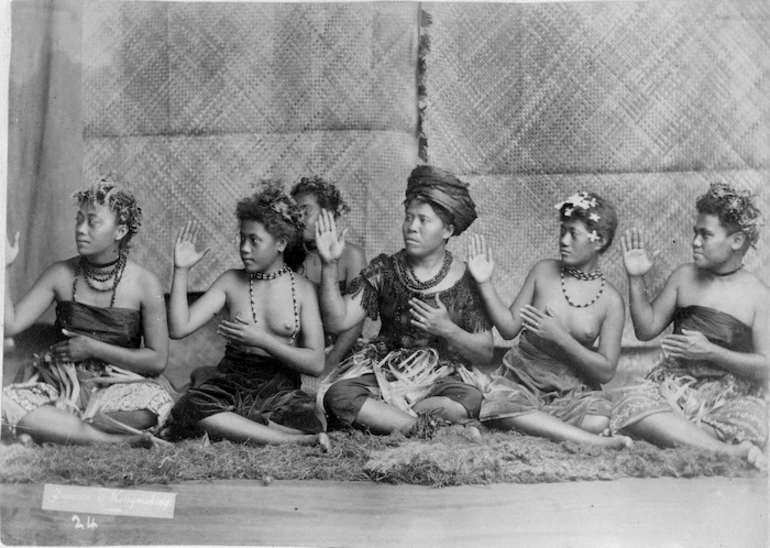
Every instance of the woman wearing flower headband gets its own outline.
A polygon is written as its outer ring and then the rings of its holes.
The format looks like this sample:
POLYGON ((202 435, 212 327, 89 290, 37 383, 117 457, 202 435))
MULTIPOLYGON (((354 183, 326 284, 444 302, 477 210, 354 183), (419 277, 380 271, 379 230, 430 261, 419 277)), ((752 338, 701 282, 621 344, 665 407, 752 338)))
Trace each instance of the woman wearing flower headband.
POLYGON ((225 271, 198 300, 188 307, 187 292, 188 271, 209 252, 196 250, 199 228, 196 222, 188 222, 178 235, 174 251, 174 272, 169 307, 169 325, 172 338, 179 339, 193 333, 224 308, 228 316, 219 324, 218 333, 228 341, 225 355, 218 365, 215 375, 191 387, 177 402, 172 411, 176 427, 184 430, 205 431, 211 438, 262 444, 300 443, 305 445, 318 444, 328 449, 324 420, 316 414, 314 399, 300 390, 300 374, 318 376, 323 368, 323 333, 315 288, 308 280, 294 273, 304 258, 301 238, 304 227, 297 204, 276 185, 268 185, 265 189, 238 202, 236 213, 240 227, 240 254, 244 268, 225 271))
MULTIPOLYGON (((147 432, 164 422, 173 404, 170 384, 160 376, 166 367, 168 354, 168 333, 163 292, 156 276, 128 258, 129 242, 139 229, 142 215, 134 197, 114 176, 108 175, 92 186, 74 193, 78 208, 75 224, 75 234, 78 256, 55 263, 46 270, 24 297, 14 307, 6 276, 5 335, 9 337, 28 328, 55 302, 59 340, 43 356, 36 356, 31 368, 25 369, 23 383, 7 386, 3 393, 3 416, 12 428, 40 443, 84 444, 129 442, 144 445, 156 442, 147 432)), ((6 266, 12 264, 19 252, 17 232, 15 242, 6 250, 6 266)))
MULTIPOLYGON (((299 270, 306 277, 318 286, 321 280, 321 261, 315 243, 316 223, 322 210, 330 211, 336 222, 344 214, 350 211, 336 186, 317 176, 304 177, 292 188, 291 193, 302 213, 302 219, 305 225, 303 236, 304 244, 307 254, 299 270)), ((328 373, 342 361, 350 353, 362 331, 363 321, 334 337, 328 336, 324 373, 328 373)), ((339 282, 340 291, 343 295, 347 292, 347 288, 366 265, 364 251, 358 246, 347 241, 338 264, 339 282)))
POLYGON ((491 282, 494 265, 492 254, 483 237, 474 236, 469 245, 468 267, 476 282, 494 325, 505 339, 513 339, 523 330, 516 345, 503 357, 503 364, 486 388, 480 418, 498 429, 517 429, 536 436, 613 448, 623 448, 631 443, 626 436, 607 437, 612 402, 601 391, 601 384, 612 380, 618 363, 625 312, 623 300, 617 290, 607 282, 599 263, 600 257, 612 242, 617 225, 617 217, 613 207, 598 195, 581 192, 556 205, 561 219, 560 260, 549 259, 538 262, 530 271, 521 290, 509 308, 503 303, 491 282))
POLYGON ((743 458, 759 468, 766 465, 762 450, 767 440, 767 385, 770 362, 770 288, 743 267, 744 254, 758 239, 762 218, 749 192, 736 190, 723 183, 715 183, 696 202, 697 215, 692 244, 693 262, 679 266, 669 277, 660 293, 649 303, 644 286, 644 276, 652 268, 657 252, 649 254, 637 229, 627 231, 623 240, 624 262, 628 277, 631 314, 637 338, 651 341, 673 322, 673 334, 663 336, 661 343, 663 358, 642 383, 619 391, 612 417, 612 427, 662 446, 688 445, 743 458))
POLYGON ((324 211, 317 224, 316 241, 322 262, 321 306, 327 326, 333 332, 346 330, 368 317, 381 320, 381 328, 377 337, 339 366, 319 392, 319 401, 330 415, 343 423, 379 433, 399 430, 428 435, 442 420, 458 423, 477 418, 482 395, 477 388, 463 381, 463 374, 472 363, 487 363, 492 358, 493 344, 490 325, 464 263, 456 260, 446 249, 448 239, 463 232, 476 218, 475 205, 468 191, 468 185, 446 171, 430 166, 420 166, 413 170, 408 180, 402 229, 405 248, 393 255, 381 254, 354 280, 344 298, 339 291, 337 265, 345 247, 344 232, 338 236, 332 214, 324 211))

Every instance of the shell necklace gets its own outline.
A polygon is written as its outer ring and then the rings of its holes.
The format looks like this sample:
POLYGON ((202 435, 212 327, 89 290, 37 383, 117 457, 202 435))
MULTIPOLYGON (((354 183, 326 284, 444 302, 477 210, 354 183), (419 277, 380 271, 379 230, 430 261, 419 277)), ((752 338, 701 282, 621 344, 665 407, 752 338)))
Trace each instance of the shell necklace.
POLYGON ((249 273, 249 291, 252 316, 254 323, 257 323, 256 305, 253 288, 253 284, 254 280, 261 281, 267 281, 276 279, 284 274, 288 273, 290 277, 294 320, 294 330, 289 341, 293 344, 299 332, 299 318, 296 294, 295 278, 292 270, 286 264, 280 269, 272 274, 254 273, 249 273))
POLYGON ((606 280, 603 272, 600 268, 589 274, 583 272, 576 268, 569 265, 563 265, 560 273, 562 293, 570 306, 577 308, 584 308, 592 305, 597 302, 603 293, 606 280), (565 271, 572 276, 581 281, 590 281, 601 277, 601 285, 596 295, 588 303, 576 303, 572 301, 567 292, 565 284, 565 271))

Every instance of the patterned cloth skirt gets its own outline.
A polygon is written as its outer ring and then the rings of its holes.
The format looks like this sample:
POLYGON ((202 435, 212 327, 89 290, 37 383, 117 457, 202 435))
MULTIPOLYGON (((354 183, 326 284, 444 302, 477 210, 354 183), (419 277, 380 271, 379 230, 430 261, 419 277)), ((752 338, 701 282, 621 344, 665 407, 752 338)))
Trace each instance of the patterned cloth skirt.
POLYGON ((713 428, 721 441, 733 444, 749 441, 761 447, 766 443, 768 434, 768 403, 761 389, 730 374, 715 376, 696 376, 688 369, 681 367, 672 359, 669 363, 664 360, 637 384, 612 391, 613 407, 610 428, 615 432, 657 413, 672 412, 680 414, 695 424, 704 424, 713 428))

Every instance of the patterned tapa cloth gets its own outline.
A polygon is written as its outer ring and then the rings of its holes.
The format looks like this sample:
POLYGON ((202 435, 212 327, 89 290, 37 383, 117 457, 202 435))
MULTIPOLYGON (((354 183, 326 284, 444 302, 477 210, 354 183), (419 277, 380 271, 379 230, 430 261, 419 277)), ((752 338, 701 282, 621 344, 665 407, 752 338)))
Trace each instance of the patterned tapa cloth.
MULTIPOLYGON (((713 427, 721 440, 730 443, 750 441, 762 447, 767 439, 768 428, 767 419, 768 405, 766 388, 705 363, 664 358, 659 365, 654 368, 642 383, 613 391, 614 404, 611 422, 612 431, 619 431, 653 414, 672 411, 681 414, 694 423, 702 423, 713 427)), ((749 352, 753 350, 751 328, 730 315, 714 309, 700 306, 688 306, 677 309, 674 321, 674 333, 680 333, 684 329, 702 332, 712 343, 737 352, 749 352)))
POLYGON ((514 347, 505 354, 502 367, 493 374, 493 380, 485 389, 480 418, 484 421, 520 416, 537 411, 543 411, 579 428, 586 415, 610 416, 611 404, 609 397, 602 393, 599 386, 591 385, 579 376, 569 363, 556 359, 534 346, 528 337, 528 333, 524 331, 514 347))
MULTIPOLYGON (((4 418, 12 429, 28 413, 44 405, 53 405, 85 420, 91 420, 99 413, 123 411, 149 410, 159 417, 155 430, 164 424, 173 404, 173 389, 164 377, 148 378, 97 360, 87 360, 75 363, 60 360, 50 350, 37 357, 20 372, 19 382, 4 387, 2 409, 4 418)), ((129 348, 138 348, 141 343, 142 328, 140 311, 126 308, 99 308, 71 301, 57 303, 56 312, 56 327, 60 337, 63 329, 114 345, 129 348)))

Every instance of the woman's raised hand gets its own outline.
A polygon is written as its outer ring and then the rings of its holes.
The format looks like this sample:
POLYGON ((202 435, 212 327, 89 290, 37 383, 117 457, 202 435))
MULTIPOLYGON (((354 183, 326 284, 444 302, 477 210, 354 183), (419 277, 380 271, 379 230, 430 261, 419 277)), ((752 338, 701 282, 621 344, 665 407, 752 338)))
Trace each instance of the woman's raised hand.
POLYGON ((188 221, 186 224, 178 233, 174 249, 174 264, 175 268, 189 269, 196 264, 210 251, 209 247, 201 252, 196 251, 196 247, 199 229, 199 224, 195 221, 188 221))
POLYGON ((316 246, 321 260, 325 263, 332 263, 338 261, 342 254, 345 244, 345 240, 346 228, 338 235, 334 218, 328 210, 322 209, 316 222, 316 246))
POLYGON ((15 232, 13 243, 7 240, 6 241, 6 245, 5 260, 6 266, 10 266, 14 262, 18 255, 20 249, 19 244, 19 240, 20 232, 15 232))
POLYGON ((494 261, 492 255, 492 248, 487 246, 484 236, 477 235, 473 235, 469 241, 467 263, 469 271, 476 282, 480 284, 488 282, 491 278, 494 268, 494 261))
POLYGON ((638 229, 634 228, 630 230, 627 230, 621 240, 623 255, 623 261, 626 271, 629 276, 644 276, 652 267, 656 258, 660 253, 659 249, 651 254, 645 249, 641 233, 638 229))

